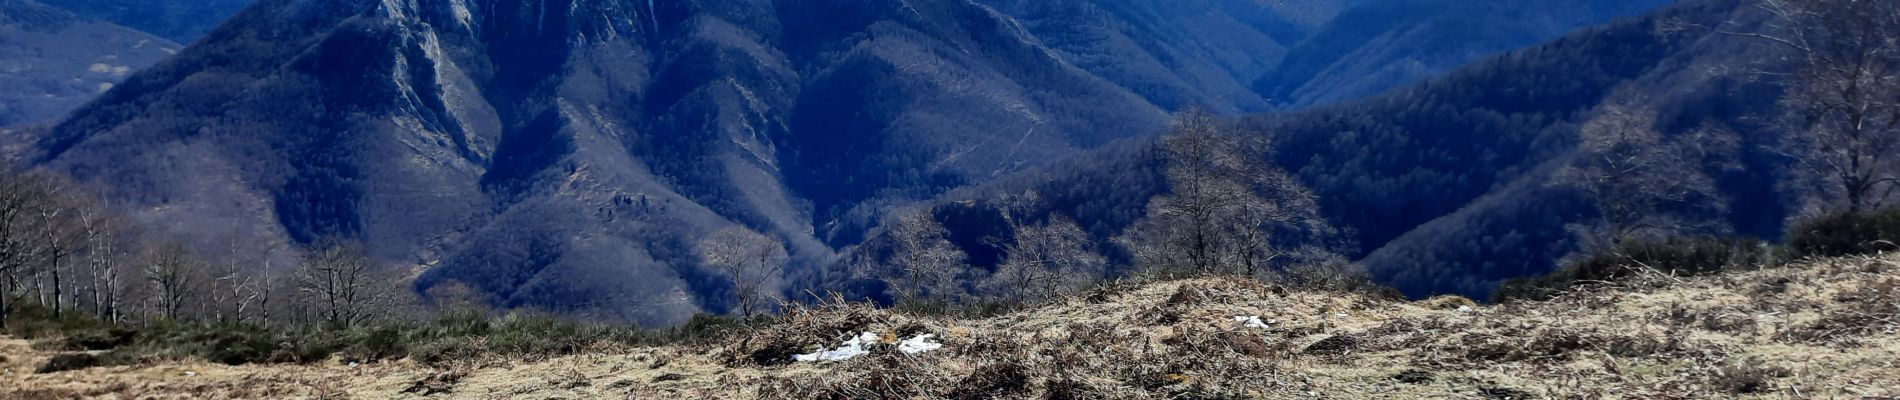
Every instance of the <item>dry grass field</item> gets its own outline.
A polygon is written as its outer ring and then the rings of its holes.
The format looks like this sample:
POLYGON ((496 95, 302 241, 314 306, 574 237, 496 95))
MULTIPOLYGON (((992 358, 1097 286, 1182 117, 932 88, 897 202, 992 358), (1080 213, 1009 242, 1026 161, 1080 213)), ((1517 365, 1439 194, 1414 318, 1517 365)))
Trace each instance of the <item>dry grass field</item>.
POLYGON ((461 360, 432 368, 406 361, 348 365, 336 361, 307 365, 227 366, 197 361, 48 373, 34 371, 54 355, 15 338, 0 341, 0 399, 122 398, 241 398, 694 399, 705 398, 868 399, 888 398, 1189 399, 1262 398, 1521 399, 1825 398, 1884 399, 1900 393, 1900 256, 1811 261, 1788 267, 1693 278, 1646 276, 1569 293, 1551 301, 1487 306, 1456 298, 1401 302, 1348 294, 1297 291, 1245 280, 1197 279, 1111 286, 1047 307, 980 320, 913 317, 856 305, 838 304, 792 310, 775 326, 696 346, 600 349, 579 357, 461 360), (791 357, 860 336, 876 337, 867 354, 840 361, 794 362, 791 357), (929 333, 942 348, 908 355, 893 343, 929 333))

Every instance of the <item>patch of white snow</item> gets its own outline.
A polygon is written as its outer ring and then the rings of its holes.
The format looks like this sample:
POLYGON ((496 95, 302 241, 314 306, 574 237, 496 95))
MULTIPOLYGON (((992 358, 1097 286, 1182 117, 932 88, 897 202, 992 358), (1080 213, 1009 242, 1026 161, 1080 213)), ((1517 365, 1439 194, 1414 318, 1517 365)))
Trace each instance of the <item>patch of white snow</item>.
POLYGON ((794 355, 794 360, 802 362, 840 361, 870 353, 865 347, 879 343, 877 335, 865 331, 858 336, 846 341, 840 346, 834 349, 821 349, 815 353, 794 355))
POLYGON ((913 355, 936 350, 941 348, 944 345, 936 341, 935 334, 923 334, 912 338, 901 341, 898 346, 898 350, 903 353, 913 355))
POLYGON ((1270 325, 1262 320, 1259 316, 1234 316, 1233 320, 1241 323, 1245 328, 1262 329, 1266 329, 1270 327, 1270 325))

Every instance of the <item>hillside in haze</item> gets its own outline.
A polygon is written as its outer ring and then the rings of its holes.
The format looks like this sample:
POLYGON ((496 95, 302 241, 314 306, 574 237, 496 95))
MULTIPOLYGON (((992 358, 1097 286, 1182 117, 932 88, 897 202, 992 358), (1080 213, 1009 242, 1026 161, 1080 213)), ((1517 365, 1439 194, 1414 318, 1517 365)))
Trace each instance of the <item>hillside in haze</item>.
MULTIPOLYGON (((1391 93, 1297 112, 1253 115, 1239 122, 1243 129, 1273 140, 1275 163, 1293 172, 1317 195, 1320 212, 1351 239, 1337 251, 1362 262, 1374 279, 1415 296, 1452 292, 1483 299, 1504 280, 1550 272, 1583 248, 1575 229, 1596 219, 1598 204, 1575 187, 1563 185, 1563 171, 1582 156, 1583 127, 1616 109, 1654 110, 1651 126, 1666 138, 1706 138, 1706 151, 1683 165, 1714 180, 1711 202, 1720 210, 1694 216, 1695 233, 1780 239, 1798 196, 1814 189, 1783 184, 1791 165, 1776 149, 1779 88, 1772 79, 1726 71, 1785 68, 1769 47, 1695 26, 1726 26, 1743 31, 1760 28, 1761 15, 1746 1, 1700 1, 1673 7, 1639 18, 1578 32, 1552 42, 1481 61, 1391 93)), ((993 229, 993 218, 965 211, 968 203, 1026 191, 1042 193, 1051 211, 1074 217, 1098 241, 1105 244, 1143 216, 1149 199, 1168 192, 1164 160, 1153 141, 1135 140, 947 194, 936 201, 953 231, 982 232, 993 229)), ((997 249, 979 240, 963 245, 982 266, 997 249)))
POLYGON ((1774 150, 1778 133, 1768 122, 1779 116, 1779 87, 1758 77, 1722 72, 1751 69, 1774 71, 1787 67, 1763 44, 1697 27, 1722 26, 1741 31, 1760 30, 1761 14, 1746 1, 1693 2, 1640 19, 1611 25, 1469 66, 1423 84, 1375 98, 1290 114, 1258 117, 1248 124, 1279 139, 1278 161, 1304 178, 1322 198, 1322 208, 1358 235, 1369 271, 1411 295, 1451 292, 1483 297, 1501 280, 1553 270, 1560 258, 1577 249, 1572 227, 1595 219, 1599 206, 1587 195, 1562 184, 1564 169, 1588 155, 1580 144, 1587 125, 1621 109, 1636 110, 1644 126, 1670 138, 1699 142, 1702 151, 1684 160, 1679 173, 1713 178, 1712 199, 1696 201, 1722 210, 1689 218, 1708 221, 1701 234, 1736 234, 1773 239, 1781 237, 1791 197, 1810 188, 1781 186, 1789 161, 1774 150))
MULTIPOLYGON (((1056 158, 1120 138, 1157 132, 1167 112, 1135 91, 1071 64, 1011 17, 983 5, 951 2, 689 2, 648 5, 616 1, 577 1, 565 7, 438 1, 395 2, 274 0, 260 4, 173 60, 136 76, 42 139, 41 162, 87 181, 105 182, 165 230, 254 238, 266 243, 311 243, 334 235, 364 239, 378 256, 427 267, 421 286, 456 280, 491 294, 498 305, 545 307, 647 321, 674 322, 701 308, 721 309, 722 282, 697 267, 690 249, 697 237, 727 226, 744 226, 786 240, 800 269, 832 263, 829 241, 850 241, 855 234, 835 221, 1056 158)), ((1191 96, 1179 88, 1141 91, 1155 97, 1191 96)))
POLYGON ((254 0, 44 0, 43 3, 68 10, 82 16, 111 22, 156 35, 181 43, 191 43, 208 33, 226 19, 251 4, 254 0))
POLYGON ((133 73, 168 57, 180 48, 178 44, 127 28, 78 16, 63 10, 29 0, 0 0, 0 89, 0 124, 1 128, 53 122, 75 108, 108 90, 133 73))
MULTIPOLYGON (((770 280, 789 292, 850 284, 849 269, 889 227, 893 210, 935 199, 986 200, 979 197, 1035 186, 1120 264, 1130 258, 1108 242, 1145 213, 1148 200, 1166 190, 1152 141, 1177 109, 1197 105, 1226 115, 1277 108, 1279 95, 1253 92, 1263 76, 1298 83, 1314 104, 1369 95, 1490 54, 1661 5, 1657 2, 1589 2, 1501 7, 1494 17, 1517 28, 1490 31, 1467 5, 1380 2, 1136 1, 678 1, 573 0, 554 2, 265 0, 170 60, 135 75, 38 139, 31 161, 98 186, 158 235, 189 238, 201 253, 271 248, 268 258, 289 261, 304 247, 339 239, 366 242, 370 254, 414 272, 418 291, 467 287, 493 305, 669 325, 696 313, 733 311, 734 282, 706 266, 697 246, 715 232, 742 228, 786 244, 787 266, 770 280)), ((1559 194, 1534 216, 1488 204, 1511 204, 1550 168, 1541 162, 1567 155, 1575 128, 1614 91, 1642 91, 1706 53, 1705 32, 1659 29, 1674 20, 1726 21, 1737 5, 1716 0, 1588 31, 1369 99, 1250 119, 1245 125, 1277 141, 1273 159, 1314 191, 1320 212, 1338 227, 1325 241, 1410 292, 1482 292, 1502 278, 1546 272, 1570 247, 1560 233, 1582 206, 1559 194), (1480 248, 1522 252, 1506 268, 1473 264, 1480 248), (1446 222, 1453 218, 1505 220, 1491 225, 1446 222), (1443 254, 1394 256, 1423 247, 1443 254), (1449 226, 1452 233, 1427 234, 1419 228, 1449 226)), ((987 231, 958 231, 952 241, 969 251, 969 263, 986 273, 1001 259, 987 231)), ((960 216, 940 209, 937 219, 997 222, 978 200, 960 216)), ((1767 210, 1739 231, 1778 230, 1779 215, 1767 210)), ((1668 93, 1704 93, 1699 79, 1669 80, 1668 93)), ((1674 108, 1722 102, 1708 98, 1650 100, 1674 108)), ((1760 189, 1758 177, 1738 177, 1737 191, 1760 189)))
POLYGON ((1269 68, 1270 73, 1251 82, 1258 95, 1280 108, 1297 108, 1334 103, 1376 94, 1434 76, 1488 56, 1534 45, 1621 17, 1633 17, 1676 2, 1672 0, 1486 0, 1458 1, 1424 0, 1361 0, 1313 31, 1310 37, 1287 50, 1283 61, 1269 68))

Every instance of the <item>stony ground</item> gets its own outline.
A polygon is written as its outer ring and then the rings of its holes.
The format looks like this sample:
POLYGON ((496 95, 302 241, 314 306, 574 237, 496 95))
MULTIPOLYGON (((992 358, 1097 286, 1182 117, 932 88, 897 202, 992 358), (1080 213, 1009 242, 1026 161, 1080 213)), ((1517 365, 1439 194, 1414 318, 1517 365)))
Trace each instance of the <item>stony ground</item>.
POLYGON ((591 355, 539 360, 474 360, 435 368, 400 362, 364 365, 228 366, 194 362, 37 374, 32 371, 51 356, 19 340, 0 340, 0 398, 520 398, 524 399, 873 398, 1388 398, 1497 399, 1534 398, 1896 398, 1900 387, 1900 256, 1816 261, 1788 267, 1696 278, 1677 278, 1653 274, 1615 285, 1576 292, 1545 302, 1481 307, 1455 297, 1405 303, 1356 295, 1297 291, 1243 280, 1203 279, 1108 287, 1057 305, 983 320, 914 318, 845 304, 794 310, 776 327, 707 346, 602 350, 591 355), (832 363, 789 362, 791 356, 868 332, 880 339, 867 355, 832 363), (908 356, 888 343, 925 334, 941 337, 942 349, 908 356), (1234 319, 1258 316, 1265 328, 1234 319))

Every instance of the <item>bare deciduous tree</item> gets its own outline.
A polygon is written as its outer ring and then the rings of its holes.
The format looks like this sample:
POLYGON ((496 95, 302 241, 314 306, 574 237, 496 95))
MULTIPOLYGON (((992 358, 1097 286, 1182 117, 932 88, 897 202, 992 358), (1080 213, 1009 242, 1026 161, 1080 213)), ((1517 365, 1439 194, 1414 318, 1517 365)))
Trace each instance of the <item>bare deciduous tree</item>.
POLYGON ((1900 2, 1860 0, 1762 0, 1760 6, 1778 17, 1778 22, 1762 33, 1725 32, 1731 34, 1767 40, 1788 50, 1796 69, 1787 81, 1792 84, 1784 103, 1797 120, 1784 141, 1789 152, 1804 166, 1809 180, 1824 184, 1821 203, 1850 212, 1862 212, 1888 205, 1900 189, 1900 139, 1900 53, 1900 2))
POLYGON ((1198 110, 1183 112, 1161 144, 1167 159, 1167 176, 1171 192, 1149 202, 1147 216, 1117 240, 1130 251, 1138 264, 1148 268, 1187 269, 1203 273, 1214 272, 1260 274, 1289 251, 1281 250, 1275 229, 1318 224, 1316 218, 1305 218, 1317 208, 1314 195, 1290 175, 1267 162, 1265 139, 1241 135, 1220 124, 1213 116, 1198 110))
POLYGON ((76 213, 86 246, 87 284, 94 314, 111 322, 118 322, 123 320, 121 303, 125 292, 119 261, 125 259, 133 246, 126 244, 128 235, 123 232, 125 225, 113 214, 105 210, 107 206, 80 207, 76 213))
POLYGON ((376 316, 375 311, 387 298, 393 288, 388 286, 391 280, 381 274, 375 263, 358 243, 329 243, 310 253, 299 270, 296 278, 298 289, 311 303, 320 318, 333 328, 346 328, 355 326, 376 316))
POLYGON ((15 305, 21 300, 22 277, 32 265, 28 248, 30 234, 23 229, 31 218, 30 214, 35 195, 30 187, 20 180, 10 176, 0 179, 0 327, 6 326, 7 318, 15 305))
POLYGON ((219 241, 221 252, 215 258, 214 284, 210 296, 215 320, 222 322, 260 320, 269 323, 272 288, 272 260, 279 246, 269 238, 260 238, 235 231, 225 233, 219 241))
POLYGON ((186 316, 185 307, 193 302, 204 291, 207 267, 193 256, 191 252, 181 244, 168 244, 157 249, 148 256, 145 263, 144 274, 150 287, 153 304, 161 316, 169 320, 177 321, 186 316))
POLYGON ((1013 238, 1004 248, 1007 256, 987 282, 992 290, 1021 302, 1042 301, 1080 289, 1087 284, 1101 278, 1106 261, 1105 257, 1093 251, 1089 235, 1067 217, 1053 216, 1046 222, 1020 226, 1014 231, 1013 238))
POLYGON ((788 260, 788 256, 783 244, 778 240, 744 227, 730 227, 717 232, 700 243, 698 251, 704 261, 724 273, 734 285, 734 294, 742 315, 750 317, 777 286, 777 280, 788 260))
POLYGON ((1554 184, 1573 187, 1587 194, 1599 210, 1593 222, 1572 226, 1571 230, 1578 235, 1583 253, 1593 254, 1616 250, 1623 243, 1635 240, 1652 240, 1718 227, 1716 221, 1726 210, 1725 202, 1716 187, 1714 179, 1704 171, 1704 161, 1715 155, 1731 153, 1738 144, 1732 136, 1715 129, 1702 129, 1674 137, 1667 137, 1657 130, 1654 112, 1642 111, 1628 98, 1605 106, 1582 127, 1579 157, 1560 172, 1554 184))
POLYGON ((41 194, 45 198, 38 203, 33 217, 34 247, 42 266, 39 270, 45 272, 50 279, 50 296, 42 302, 51 307, 54 318, 61 317, 69 303, 66 298, 75 292, 66 289, 75 283, 66 272, 71 257, 85 250, 86 244, 84 226, 77 219, 84 202, 83 197, 71 192, 68 185, 53 178, 43 178, 41 194))
POLYGON ((966 254, 947 239, 948 232, 927 210, 902 213, 888 233, 892 246, 889 266, 871 268, 874 274, 884 281, 901 301, 941 302, 954 300, 953 276, 965 269, 966 254))

